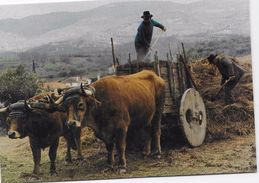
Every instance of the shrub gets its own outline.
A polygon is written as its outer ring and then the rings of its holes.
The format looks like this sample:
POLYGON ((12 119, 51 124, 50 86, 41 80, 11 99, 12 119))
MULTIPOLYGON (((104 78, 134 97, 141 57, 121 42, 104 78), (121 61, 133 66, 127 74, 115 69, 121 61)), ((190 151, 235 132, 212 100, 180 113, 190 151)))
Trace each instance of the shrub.
POLYGON ((38 85, 38 79, 36 75, 32 73, 26 72, 24 66, 20 65, 15 70, 11 69, 10 69, 6 71, 0 75, 0 101, 3 102, 12 103, 18 101, 18 100, 27 99, 33 96, 36 92, 39 86, 38 85))

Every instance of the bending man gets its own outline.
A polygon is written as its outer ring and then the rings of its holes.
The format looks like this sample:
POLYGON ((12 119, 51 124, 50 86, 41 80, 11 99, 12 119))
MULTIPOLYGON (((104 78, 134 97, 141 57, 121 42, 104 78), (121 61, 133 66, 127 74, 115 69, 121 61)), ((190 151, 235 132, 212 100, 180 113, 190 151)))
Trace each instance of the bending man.
MULTIPOLYGON (((235 63, 233 58, 219 55, 210 54, 207 58, 210 64, 211 64, 215 65, 218 69, 222 76, 221 81, 221 85, 224 90, 225 94, 224 98, 226 104, 230 104, 235 102, 233 97, 231 93, 232 89, 235 87, 242 77, 245 71, 243 71, 245 70, 235 63)), ((215 100, 217 97, 216 95, 216 97, 215 100)))

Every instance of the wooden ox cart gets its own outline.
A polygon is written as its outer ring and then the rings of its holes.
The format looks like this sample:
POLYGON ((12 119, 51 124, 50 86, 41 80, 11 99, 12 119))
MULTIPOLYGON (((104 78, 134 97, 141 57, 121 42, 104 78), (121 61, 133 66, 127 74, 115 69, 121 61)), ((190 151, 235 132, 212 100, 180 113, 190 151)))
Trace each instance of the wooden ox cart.
POLYGON ((206 130, 207 119, 205 106, 202 98, 199 93, 196 89, 188 68, 184 62, 183 56, 179 55, 176 62, 159 60, 156 58, 154 62, 149 63, 143 62, 140 63, 136 62, 129 62, 128 64, 122 65, 117 66, 116 71, 116 75, 121 75, 132 74, 140 71, 145 69, 154 71, 165 80, 166 84, 165 95, 165 104, 163 112, 164 115, 170 118, 161 124, 166 123, 164 126, 173 126, 175 125, 180 127, 186 139, 191 146, 195 147, 201 145, 204 141, 206 130))

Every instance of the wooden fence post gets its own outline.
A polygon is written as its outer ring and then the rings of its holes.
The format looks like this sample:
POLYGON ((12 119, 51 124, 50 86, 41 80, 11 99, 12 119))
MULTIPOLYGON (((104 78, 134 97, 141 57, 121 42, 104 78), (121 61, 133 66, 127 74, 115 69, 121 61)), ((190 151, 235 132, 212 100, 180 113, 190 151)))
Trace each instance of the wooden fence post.
POLYGON ((112 54, 113 60, 114 68, 116 64, 116 62, 115 54, 114 47, 113 38, 111 38, 112 54))

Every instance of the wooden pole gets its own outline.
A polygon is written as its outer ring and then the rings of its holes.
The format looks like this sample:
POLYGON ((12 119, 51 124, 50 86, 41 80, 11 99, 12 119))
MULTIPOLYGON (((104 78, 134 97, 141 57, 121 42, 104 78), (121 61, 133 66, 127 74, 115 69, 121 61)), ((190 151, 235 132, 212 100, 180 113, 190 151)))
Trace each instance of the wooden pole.
POLYGON ((183 62, 181 63, 183 63, 187 73, 190 78, 195 89, 197 90, 197 87, 192 76, 190 71, 187 65, 186 64, 186 60, 187 62, 185 51, 183 42, 182 44, 181 42, 183 50, 184 60, 182 59, 179 60, 183 62))
POLYGON ((180 56, 180 48, 179 44, 177 44, 178 53, 180 56))
POLYGON ((114 68, 116 64, 116 61, 114 49, 113 38, 111 38, 112 54, 113 60, 114 68))
POLYGON ((173 60, 172 51, 170 42, 169 44, 169 52, 171 60, 172 62, 173 60))
POLYGON ((158 57, 158 53, 156 50, 155 54, 154 58, 155 56, 155 60, 156 66, 158 68, 156 68, 158 76, 161 76, 160 69, 159 61, 158 57))
POLYGON ((183 52, 185 63, 189 64, 188 63, 188 61, 186 56, 185 51, 184 43, 182 41, 181 43, 183 52))
POLYGON ((129 56, 128 60, 129 66, 129 73, 132 74, 132 68, 131 70, 132 67, 131 56, 130 52, 129 55, 127 56, 129 56))
POLYGON ((213 98, 213 100, 216 100, 219 95, 224 88, 228 82, 227 80, 220 88, 216 94, 213 98))
POLYGON ((128 61, 131 66, 131 54, 129 52, 129 56, 128 61))
POLYGON ((173 76, 172 73, 172 67, 171 69, 172 65, 170 64, 172 64, 168 59, 167 63, 168 73, 169 77, 168 75, 169 83, 168 81, 169 85, 169 88, 171 96, 173 96, 173 85, 174 87, 172 76, 173 76))
POLYGON ((119 64, 119 60, 117 56, 116 58, 116 62, 117 66, 121 65, 119 64))
POLYGON ((33 62, 32 65, 32 69, 35 74, 36 72, 36 66, 34 60, 31 62, 33 62))

